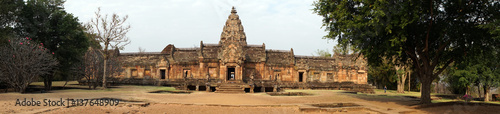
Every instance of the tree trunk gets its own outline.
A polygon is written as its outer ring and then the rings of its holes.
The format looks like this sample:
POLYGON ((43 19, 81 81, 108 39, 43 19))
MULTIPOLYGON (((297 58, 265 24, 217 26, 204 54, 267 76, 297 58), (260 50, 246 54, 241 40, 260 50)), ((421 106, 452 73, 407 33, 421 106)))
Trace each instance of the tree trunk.
POLYGON ((405 74, 407 73, 403 73, 401 76, 401 92, 399 93, 404 93, 404 88, 406 80, 407 75, 405 74))
POLYGON ((481 98, 481 97, 480 84, 477 84, 478 91, 477 89, 478 93, 478 97, 481 98))
POLYGON ((431 86, 432 80, 428 79, 422 79, 421 82, 422 80, 421 89, 421 102, 419 103, 424 104, 430 104, 431 102, 431 95, 430 97, 431 91, 431 86))
POLYGON ((89 85, 89 90, 92 89, 92 85, 91 80, 89 77, 87 80, 88 87, 89 85))
POLYGON ((467 86, 466 89, 466 94, 470 95, 469 88, 469 86, 467 86))
POLYGON ((52 76, 51 75, 47 75, 44 79, 44 87, 46 91, 50 91, 51 90, 52 82, 52 76))
POLYGON ((18 91, 21 93, 25 93, 26 87, 22 87, 17 90, 18 91))
POLYGON ((401 93, 401 75, 397 74, 397 79, 398 77, 397 84, 397 93, 401 93))
POLYGON ((92 82, 93 86, 93 90, 95 90, 98 85, 98 77, 99 79, 98 75, 100 75, 98 72, 97 70, 94 76, 94 81, 92 82))
POLYGON ((47 77, 43 77, 44 83, 44 88, 47 92, 48 91, 47 88, 48 83, 47 78, 49 77, 45 76, 47 77))
POLYGON ((483 90, 484 88, 484 97, 485 95, 484 101, 489 101, 489 95, 490 87, 488 86, 484 86, 483 90))
POLYGON ((408 87, 408 93, 410 93, 411 85, 410 87, 411 81, 411 71, 409 71, 408 76, 409 77, 408 80, 408 85, 409 89, 408 87))
POLYGON ((102 87, 104 87, 101 89, 106 89, 107 88, 106 79, 106 75, 107 61, 106 57, 104 57, 105 59, 104 60, 104 64, 103 79, 103 83, 102 87))
POLYGON ((68 82, 68 80, 66 80, 64 85, 63 85, 62 89, 64 89, 68 82))

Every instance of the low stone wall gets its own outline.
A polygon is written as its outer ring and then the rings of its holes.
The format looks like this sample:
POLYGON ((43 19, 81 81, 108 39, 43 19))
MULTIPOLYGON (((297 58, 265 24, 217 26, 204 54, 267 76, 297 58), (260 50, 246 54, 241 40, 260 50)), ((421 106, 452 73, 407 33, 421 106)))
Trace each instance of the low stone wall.
MULTIPOLYGON (((374 86, 366 84, 356 84, 353 82, 282 82, 266 80, 256 80, 254 81, 238 82, 242 88, 248 89, 247 93, 248 92, 254 92, 255 88, 260 88, 259 92, 278 92, 283 89, 303 89, 326 90, 343 90, 356 92, 374 94, 374 86)), ((190 90, 190 88, 198 88, 202 87, 206 88, 209 87, 213 88, 217 88, 223 83, 223 80, 217 79, 213 79, 209 80, 205 79, 192 79, 170 80, 142 79, 127 78, 122 79, 109 79, 108 83, 111 85, 145 85, 166 86, 175 87, 181 90, 190 90)), ((88 84, 87 80, 80 80, 79 83, 84 85, 88 84)))

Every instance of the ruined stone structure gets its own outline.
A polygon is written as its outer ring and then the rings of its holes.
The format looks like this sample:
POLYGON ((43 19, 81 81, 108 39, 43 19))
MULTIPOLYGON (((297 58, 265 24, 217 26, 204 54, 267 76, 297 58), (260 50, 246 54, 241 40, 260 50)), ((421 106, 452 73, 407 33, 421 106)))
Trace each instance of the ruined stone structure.
POLYGON ((293 49, 287 50, 267 50, 265 44, 259 45, 253 45, 247 44, 245 32, 236 10, 233 8, 223 28, 219 43, 213 44, 208 44, 201 41, 200 47, 194 48, 178 48, 171 44, 167 46, 160 52, 128 53, 119 53, 119 57, 125 71, 121 75, 116 77, 123 79, 122 82, 145 83, 153 83, 159 85, 175 86, 184 89, 203 90, 221 92, 233 91, 240 92, 244 90, 248 92, 259 91, 279 91, 280 88, 309 88, 340 89, 344 87, 351 88, 367 84, 366 60, 359 54, 338 57, 323 57, 301 56, 294 55, 293 49), (143 80, 136 82, 130 80, 143 80))

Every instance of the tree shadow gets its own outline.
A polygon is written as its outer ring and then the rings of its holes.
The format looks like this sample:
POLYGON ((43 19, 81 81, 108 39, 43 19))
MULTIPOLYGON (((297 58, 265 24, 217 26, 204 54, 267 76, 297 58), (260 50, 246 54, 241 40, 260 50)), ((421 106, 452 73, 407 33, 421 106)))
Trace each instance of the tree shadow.
POLYGON ((368 101, 385 102, 392 102, 400 105, 409 106, 418 105, 420 101, 420 98, 412 96, 394 96, 390 95, 372 94, 359 94, 356 92, 351 92, 345 91, 347 92, 341 92, 341 94, 347 95, 353 97, 361 99, 368 101))
MULTIPOLYGON (((98 90, 100 89, 96 89, 88 88, 88 86, 83 86, 79 87, 69 86, 68 85, 79 85, 77 84, 68 84, 67 86, 63 87, 64 86, 53 86, 50 91, 45 91, 45 87, 44 86, 36 85, 32 85, 28 86, 23 94, 37 94, 50 93, 54 93, 51 91, 59 90, 68 90, 72 89, 85 90, 98 90)), ((111 86, 106 87, 109 89, 119 88, 121 87, 111 86)))

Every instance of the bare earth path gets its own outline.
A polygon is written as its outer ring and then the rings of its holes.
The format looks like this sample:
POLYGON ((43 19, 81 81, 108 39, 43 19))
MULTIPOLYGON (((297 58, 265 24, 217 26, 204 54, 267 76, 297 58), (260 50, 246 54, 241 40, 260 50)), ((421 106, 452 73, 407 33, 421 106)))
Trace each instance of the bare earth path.
POLYGON ((118 113, 209 113, 267 113, 271 114, 282 113, 290 114, 291 113, 332 113, 332 111, 309 111, 301 109, 313 108, 318 109, 318 107, 312 107, 311 104, 330 103, 354 103, 369 110, 344 110, 340 112, 353 113, 479 113, 491 113, 498 112, 500 107, 496 106, 466 107, 460 105, 454 106, 448 106, 434 107, 419 109, 413 109, 410 105, 418 103, 415 99, 402 97, 384 97, 369 95, 363 95, 347 93, 343 91, 333 90, 288 90, 315 94, 311 96, 270 96, 264 93, 230 94, 226 94, 203 92, 196 92, 189 94, 148 93, 149 89, 145 89, 139 86, 118 86, 119 88, 113 91, 79 90, 57 90, 50 93, 25 94, 13 93, 0 93, 0 113, 118 113), (24 100, 23 98, 39 100, 48 99, 55 100, 71 98, 80 99, 105 98, 114 98, 132 101, 142 101, 140 102, 122 102, 117 106, 76 106, 72 107, 58 106, 15 106, 17 99, 24 100))

